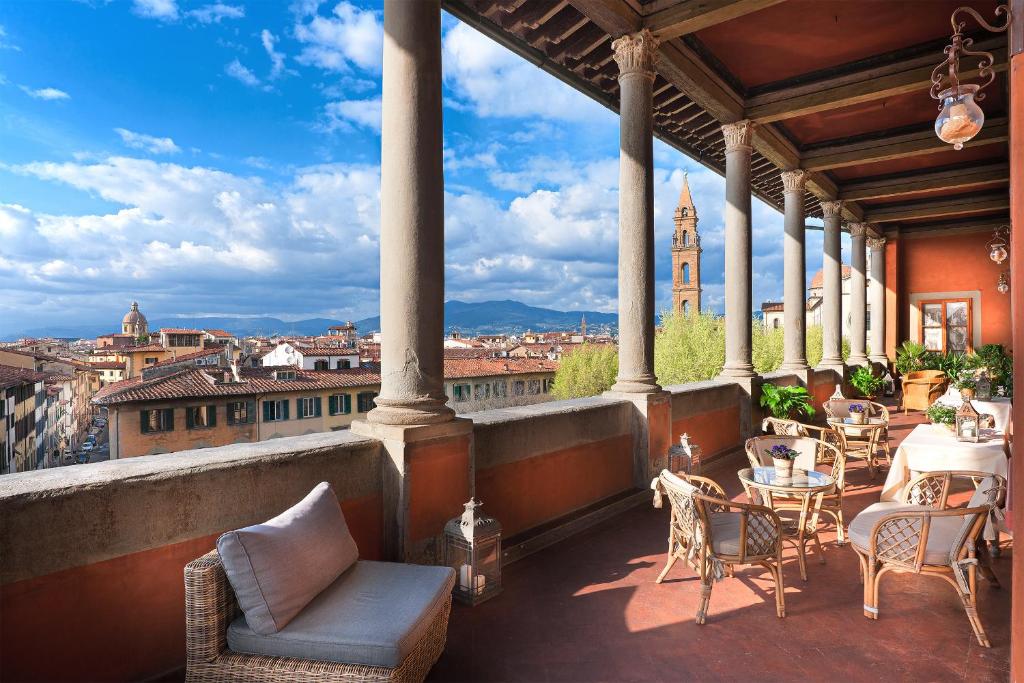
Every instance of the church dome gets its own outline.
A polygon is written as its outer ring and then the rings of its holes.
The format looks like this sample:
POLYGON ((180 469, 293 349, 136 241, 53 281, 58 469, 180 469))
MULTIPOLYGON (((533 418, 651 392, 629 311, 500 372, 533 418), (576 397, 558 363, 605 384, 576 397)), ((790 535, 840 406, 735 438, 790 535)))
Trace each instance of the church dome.
POLYGON ((137 302, 133 301, 130 310, 124 317, 122 323, 131 325, 146 324, 147 322, 146 318, 139 310, 137 302))

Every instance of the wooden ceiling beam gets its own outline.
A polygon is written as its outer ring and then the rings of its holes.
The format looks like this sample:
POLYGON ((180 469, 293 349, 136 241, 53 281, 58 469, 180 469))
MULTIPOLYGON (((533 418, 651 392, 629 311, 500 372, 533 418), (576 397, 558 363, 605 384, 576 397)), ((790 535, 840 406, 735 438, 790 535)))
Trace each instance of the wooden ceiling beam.
MULTIPOLYGON (((914 57, 885 65, 866 68, 839 76, 807 81, 798 85, 758 95, 747 99, 745 103, 745 117, 760 123, 769 123, 849 106, 893 96, 917 92, 926 92, 931 86, 931 72, 938 60, 935 54, 914 57)), ((994 72, 1007 70, 1006 42, 1004 36, 978 42, 979 49, 992 51, 995 57, 994 72)), ((962 71, 961 78, 966 80, 977 76, 977 69, 962 71)))
POLYGON ((934 218, 943 218, 951 216, 967 216, 1009 210, 1009 192, 1000 192, 955 197, 929 202, 919 202, 885 205, 866 210, 865 221, 871 223, 881 223, 934 218))
POLYGON ((604 30, 613 38, 638 31, 642 28, 642 17, 631 5, 623 0, 571 0, 571 4, 581 13, 604 30))
POLYGON ((839 189, 840 200, 856 200, 883 199, 921 192, 942 190, 965 191, 996 182, 1009 182, 1009 166, 1006 162, 963 167, 959 167, 938 171, 877 179, 869 179, 842 184, 839 189))
POLYGON ((696 32, 701 30, 778 4, 785 0, 683 0, 677 4, 645 16, 642 21, 643 27, 648 29, 660 39, 665 40, 696 32))
MULTIPOLYGON (((938 139, 931 128, 917 132, 818 147, 804 152, 800 165, 805 169, 812 171, 820 171, 857 165, 875 163, 950 150, 951 146, 938 139)), ((1008 138, 1008 120, 1004 117, 988 120, 981 132, 972 140, 965 144, 966 148, 1007 142, 1008 138)))

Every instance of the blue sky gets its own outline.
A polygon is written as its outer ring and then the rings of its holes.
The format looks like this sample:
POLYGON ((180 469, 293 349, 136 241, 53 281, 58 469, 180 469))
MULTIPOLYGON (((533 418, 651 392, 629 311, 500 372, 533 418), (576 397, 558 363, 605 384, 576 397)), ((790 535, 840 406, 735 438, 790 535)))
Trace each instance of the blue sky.
MULTIPOLYGON (((138 0, 43 2, 9 0, 0 5, 0 334, 55 323, 73 324, 118 319, 135 298, 149 316, 270 315, 291 319, 319 316, 357 319, 378 312, 381 11, 379 3, 138 0)), ((446 14, 443 23, 447 297, 473 301, 508 297, 552 308, 616 310, 618 122, 615 115, 446 14)), ((670 220, 684 172, 688 171, 703 234, 705 306, 721 311, 723 294, 722 179, 659 141, 655 143, 658 306, 670 304, 670 220)), ((782 295, 782 216, 755 199, 755 303, 782 295)), ((820 232, 808 236, 808 274, 820 268, 820 232)))

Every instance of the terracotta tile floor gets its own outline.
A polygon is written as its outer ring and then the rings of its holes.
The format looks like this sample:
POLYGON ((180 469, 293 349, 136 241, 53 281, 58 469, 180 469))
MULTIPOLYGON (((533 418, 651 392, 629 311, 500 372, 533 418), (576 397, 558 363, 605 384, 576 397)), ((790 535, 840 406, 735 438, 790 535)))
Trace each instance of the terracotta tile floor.
MULTIPOLYGON (((505 568, 503 595, 472 609, 458 605, 453 610, 446 651, 431 673, 430 681, 489 681, 814 680, 1006 681, 1009 667, 1011 550, 1005 538, 1002 558, 995 561, 995 570, 1005 588, 996 589, 980 581, 980 613, 993 648, 979 647, 953 589, 941 579, 891 573, 883 579, 878 622, 862 617, 862 589, 854 550, 834 545, 834 531, 823 532, 826 565, 810 550, 807 583, 800 580, 793 549, 786 551, 784 565, 787 618, 775 617, 772 580, 764 569, 749 567, 715 584, 706 625, 693 624, 700 584, 690 569, 679 562, 663 585, 653 583, 665 562, 668 504, 662 511, 644 505, 505 568)), ((845 509, 847 525, 857 512, 878 499, 885 469, 872 481, 859 460, 849 467, 845 509)), ((735 472, 746 460, 734 459, 708 472, 738 500, 743 494, 735 472)), ((894 447, 921 419, 921 414, 894 415, 890 434, 894 447)))

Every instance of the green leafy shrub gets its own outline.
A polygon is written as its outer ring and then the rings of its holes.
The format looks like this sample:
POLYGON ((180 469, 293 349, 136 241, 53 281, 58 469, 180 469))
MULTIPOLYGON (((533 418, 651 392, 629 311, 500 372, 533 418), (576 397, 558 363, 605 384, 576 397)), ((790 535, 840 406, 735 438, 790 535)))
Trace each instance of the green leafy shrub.
POLYGON ((951 425, 955 423, 956 408, 937 403, 928 408, 926 414, 930 421, 935 424, 944 424, 951 425))
POLYGON ((814 415, 815 410, 811 404, 811 396, 805 387, 799 386, 777 386, 771 383, 766 383, 761 386, 760 406, 769 410, 773 417, 786 419, 793 418, 802 414, 810 417, 814 415))
POLYGON ((905 375, 910 372, 924 369, 926 353, 925 345, 908 340, 903 342, 897 350, 896 357, 895 366, 897 370, 901 375, 905 375))
POLYGON ((852 386, 864 397, 875 397, 883 387, 885 378, 875 375, 871 368, 867 366, 861 366, 852 372, 849 381, 852 386))
POLYGON ((618 353, 616 347, 609 345, 584 344, 570 354, 563 356, 556 372, 553 394, 558 399, 576 398, 596 395, 608 390, 614 384, 618 367, 618 353))

